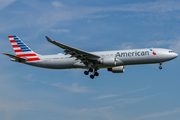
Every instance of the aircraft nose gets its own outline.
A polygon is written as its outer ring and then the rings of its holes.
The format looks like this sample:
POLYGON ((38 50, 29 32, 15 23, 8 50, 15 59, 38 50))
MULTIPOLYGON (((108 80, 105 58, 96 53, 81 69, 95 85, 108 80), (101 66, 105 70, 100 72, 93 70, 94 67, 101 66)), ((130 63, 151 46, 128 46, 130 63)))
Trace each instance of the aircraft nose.
POLYGON ((173 53, 171 56, 173 59, 179 56, 178 55, 177 53, 173 53))
POLYGON ((175 58, 179 56, 177 55, 179 54, 175 53, 175 58))
POLYGON ((170 59, 174 59, 179 56, 178 55, 177 53, 176 53, 170 53, 168 54, 169 58, 170 59))

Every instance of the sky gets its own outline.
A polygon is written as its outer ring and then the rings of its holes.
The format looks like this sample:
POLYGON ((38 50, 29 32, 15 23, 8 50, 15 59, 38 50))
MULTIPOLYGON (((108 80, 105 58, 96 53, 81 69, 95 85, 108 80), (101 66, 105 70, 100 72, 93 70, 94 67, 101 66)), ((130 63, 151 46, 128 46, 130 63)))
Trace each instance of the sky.
MULTIPOLYGON (((179 57, 171 61, 166 62, 162 64, 163 70, 158 70, 159 64, 137 65, 125 66, 125 73, 114 74, 104 69, 99 70, 100 75, 93 80, 84 75, 84 70, 80 69, 56 70, 34 67, 23 64, 10 61, 10 58, 1 54, 0 71, 0 120, 7 120, 81 120, 83 119, 90 120, 167 120, 171 119, 176 120, 180 120, 180 89, 179 70, 180 66, 179 61, 179 57)), ((3 53, 15 54, 8 39, 7 35, 17 35, 35 52, 42 55, 63 53, 62 49, 48 42, 44 36, 48 36, 54 40, 79 49, 90 52, 99 51, 147 48, 165 48, 173 50, 180 55, 180 0, 85 0, 56 0, 0 0, 0 52, 3 53)))

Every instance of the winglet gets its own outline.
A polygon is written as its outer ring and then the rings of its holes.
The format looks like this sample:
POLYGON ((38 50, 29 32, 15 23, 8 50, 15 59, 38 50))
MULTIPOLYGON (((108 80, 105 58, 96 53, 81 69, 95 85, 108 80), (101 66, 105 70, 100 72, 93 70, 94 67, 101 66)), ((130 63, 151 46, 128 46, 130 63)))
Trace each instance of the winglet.
POLYGON ((47 36, 45 36, 46 38, 49 42, 53 42, 54 41, 47 36))

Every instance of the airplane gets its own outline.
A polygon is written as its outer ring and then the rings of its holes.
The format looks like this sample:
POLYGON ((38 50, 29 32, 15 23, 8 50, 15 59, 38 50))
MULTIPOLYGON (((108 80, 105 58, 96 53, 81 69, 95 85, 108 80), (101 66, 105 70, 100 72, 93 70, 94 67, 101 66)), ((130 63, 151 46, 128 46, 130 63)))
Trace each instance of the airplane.
POLYGON ((36 53, 27 46, 18 36, 14 35, 10 36, 8 36, 9 39, 14 51, 16 55, 17 56, 5 53, 2 53, 5 55, 11 58, 11 61, 22 63, 38 67, 54 69, 77 69, 75 68, 86 69, 83 74, 87 75, 90 73, 93 73, 89 76, 92 80, 95 76, 99 76, 98 70, 100 69, 107 68, 107 71, 111 71, 113 73, 123 73, 124 71, 124 66, 128 65, 145 64, 159 63, 159 68, 161 71, 162 67, 162 63, 173 59, 177 57, 179 55, 173 51, 169 49, 157 48, 135 49, 125 50, 101 51, 97 52, 88 52, 68 46, 64 44, 57 42, 46 36, 47 41, 63 49, 64 49, 65 54, 61 53, 60 53, 53 55, 41 55, 36 53))

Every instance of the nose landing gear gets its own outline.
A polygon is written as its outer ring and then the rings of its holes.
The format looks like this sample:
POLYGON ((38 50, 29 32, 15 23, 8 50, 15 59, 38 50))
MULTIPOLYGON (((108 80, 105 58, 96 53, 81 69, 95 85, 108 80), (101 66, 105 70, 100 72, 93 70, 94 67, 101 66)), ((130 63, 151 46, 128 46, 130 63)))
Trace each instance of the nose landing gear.
POLYGON ((161 64, 162 66, 162 62, 160 62, 159 64, 160 66, 159 67, 160 71, 162 68, 161 64))

